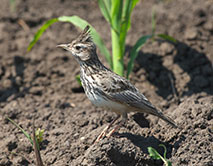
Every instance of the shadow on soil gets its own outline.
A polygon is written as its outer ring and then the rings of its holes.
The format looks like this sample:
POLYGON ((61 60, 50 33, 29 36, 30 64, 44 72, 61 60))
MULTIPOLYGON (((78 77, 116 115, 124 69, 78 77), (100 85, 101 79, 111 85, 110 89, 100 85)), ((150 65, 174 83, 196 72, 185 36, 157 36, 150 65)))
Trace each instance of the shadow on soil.
MULTIPOLYGON (((184 43, 179 42, 176 44, 174 44, 176 52, 176 54, 172 62, 179 65, 181 69, 189 75, 190 79, 186 86, 187 90, 183 92, 182 96, 178 97, 188 96, 192 96, 191 95, 196 93, 205 92, 211 96, 213 93, 213 70, 211 62, 205 54, 196 50, 184 43)), ((171 77, 175 82, 175 79, 184 79, 182 78, 175 78, 173 72, 165 67, 163 64, 163 57, 159 55, 151 53, 144 53, 140 51, 136 60, 139 67, 133 70, 137 72, 141 68, 145 69, 145 75, 146 79, 158 89, 156 93, 166 99, 168 96, 173 94, 172 90, 171 81, 171 77)), ((127 46, 127 53, 131 50, 131 46, 127 46)), ((175 89, 177 93, 178 94, 177 90, 175 89)))

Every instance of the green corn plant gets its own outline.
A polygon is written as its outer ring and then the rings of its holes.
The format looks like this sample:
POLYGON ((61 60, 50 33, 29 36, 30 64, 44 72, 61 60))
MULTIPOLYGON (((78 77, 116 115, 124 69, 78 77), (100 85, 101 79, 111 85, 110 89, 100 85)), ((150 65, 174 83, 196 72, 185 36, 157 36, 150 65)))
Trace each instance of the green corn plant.
MULTIPOLYGON (((128 78, 134 66, 134 62, 141 48, 146 42, 149 39, 155 36, 174 42, 176 40, 171 37, 165 34, 159 34, 143 35, 138 39, 130 52, 130 59, 128 63, 127 70, 125 73, 124 68, 124 58, 126 39, 127 33, 131 26, 131 14, 134 8, 139 1, 140 0, 98 0, 99 7, 104 17, 109 24, 111 29, 112 49, 112 56, 109 51, 104 44, 103 40, 95 29, 86 21, 77 16, 63 16, 49 20, 38 30, 33 39, 30 43, 28 47, 29 52, 34 45, 39 39, 45 30, 55 22, 69 22, 82 29, 83 29, 88 25, 90 25, 91 33, 94 43, 99 47, 100 51, 105 57, 111 69, 116 73, 122 76, 126 76, 128 78)), ((154 18, 153 16, 152 20, 153 22, 154 18)))
POLYGON ((164 155, 162 156, 153 148, 152 147, 148 147, 148 151, 151 158, 152 157, 154 159, 159 160, 160 159, 164 162, 165 166, 172 166, 171 160, 170 162, 166 157, 167 150, 165 146, 165 145, 162 144, 158 145, 164 148, 164 155))
POLYGON ((33 123, 33 135, 32 137, 21 127, 14 121, 8 117, 6 117, 6 119, 22 132, 29 141, 31 144, 33 148, 35 153, 37 166, 43 166, 42 157, 41 159, 40 150, 40 144, 43 140, 43 136, 44 130, 39 128, 36 130, 35 131, 34 122, 33 123))
MULTIPOLYGON (((33 147, 33 140, 29 134, 21 127, 14 121, 8 117, 5 118, 11 123, 22 132, 29 141, 33 147)), ((44 129, 42 129, 38 128, 35 132, 36 139, 38 143, 39 145, 43 140, 44 129)))

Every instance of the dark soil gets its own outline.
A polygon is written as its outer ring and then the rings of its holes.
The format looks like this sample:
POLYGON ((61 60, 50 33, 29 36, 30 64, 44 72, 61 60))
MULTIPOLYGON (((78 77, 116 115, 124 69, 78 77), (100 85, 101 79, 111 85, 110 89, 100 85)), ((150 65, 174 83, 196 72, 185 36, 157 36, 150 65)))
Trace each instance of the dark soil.
MULTIPOLYGON (((197 0, 156 1, 152 0, 139 2, 132 15, 132 28, 129 32, 127 39, 127 54, 140 35, 151 34, 151 11, 154 6, 157 16, 157 33, 167 33, 179 41, 176 45, 160 40, 147 43, 141 50, 137 59, 134 71, 131 75, 131 82, 137 86, 154 105, 163 109, 165 114, 171 117, 182 129, 175 129, 157 118, 150 115, 136 114, 130 114, 127 123, 113 137, 103 140, 96 144, 92 144, 99 133, 116 115, 112 112, 94 107, 88 100, 76 81, 75 77, 79 72, 79 67, 76 61, 68 53, 56 48, 57 44, 68 42, 75 38, 79 30, 69 23, 57 23, 47 30, 31 52, 26 53, 27 46, 38 29, 46 20, 63 15, 77 15, 87 20, 96 28, 103 38, 108 48, 111 49, 110 34, 110 28, 101 14, 96 1, 42 0, 17 0, 15 13, 10 12, 9 0, 1 0, 0 11, 0 147, 0 166, 23 165, 27 166, 35 165, 35 159, 34 152, 29 142, 19 130, 6 120, 8 116, 29 132, 32 133, 33 118, 36 128, 45 129, 44 140, 41 147, 41 153, 44 164, 57 166, 74 165, 91 165, 148 166, 163 165, 161 161, 151 159, 146 147, 154 147, 163 155, 163 149, 157 145, 164 144, 167 148, 167 158, 176 166, 190 165, 197 166, 213 166, 213 70, 212 66, 213 56, 213 9, 212 0, 201 1, 197 0)), ((107 65, 105 59, 100 55, 101 61, 107 65)), ((124 60, 128 61, 128 55, 124 60)))

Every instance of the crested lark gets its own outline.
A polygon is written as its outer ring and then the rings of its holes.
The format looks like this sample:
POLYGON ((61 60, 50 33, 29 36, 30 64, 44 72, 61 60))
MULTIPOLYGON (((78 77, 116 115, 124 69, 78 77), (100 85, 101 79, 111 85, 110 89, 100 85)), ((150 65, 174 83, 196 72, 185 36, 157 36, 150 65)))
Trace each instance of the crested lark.
POLYGON ((106 136, 108 137, 122 125, 127 119, 127 113, 132 111, 151 114, 160 118, 167 122, 174 127, 178 128, 177 127, 174 121, 168 117, 167 117, 159 110, 155 108, 139 90, 126 79, 114 73, 103 65, 98 58, 96 51, 96 47, 90 36, 89 31, 89 26, 86 26, 82 33, 77 37, 77 39, 68 44, 62 44, 57 47, 61 47, 68 51, 73 55, 80 65, 80 76, 83 87, 87 96, 91 102, 95 105, 100 107, 104 107, 110 109, 118 114, 117 118, 110 123, 102 132, 95 141, 98 141, 106 136), (122 117, 122 122, 109 132, 107 134, 107 131, 112 125, 121 115, 122 117))

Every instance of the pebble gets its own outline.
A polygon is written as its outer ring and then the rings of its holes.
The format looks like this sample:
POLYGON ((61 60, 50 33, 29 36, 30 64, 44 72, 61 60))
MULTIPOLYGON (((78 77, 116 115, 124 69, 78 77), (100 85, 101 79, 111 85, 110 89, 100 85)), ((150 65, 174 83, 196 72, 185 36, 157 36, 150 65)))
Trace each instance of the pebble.
POLYGON ((87 138, 84 137, 81 137, 80 140, 83 141, 87 138))
POLYGON ((189 28, 191 29, 187 29, 185 32, 184 37, 189 40, 193 40, 197 38, 198 34, 198 31, 194 28, 189 28))
POLYGON ((174 48, 175 47, 170 44, 166 42, 164 43, 162 43, 160 47, 160 48, 163 52, 164 53, 167 55, 172 53, 172 52, 174 48))
POLYGON ((11 88, 12 87, 12 83, 10 79, 5 79, 4 81, 3 79, 3 83, 2 87, 6 89, 11 88))
POLYGON ((204 29, 208 30, 209 31, 213 31, 213 22, 208 21, 208 23, 207 21, 204 25, 204 29))
POLYGON ((43 87, 35 87, 37 86, 30 88, 29 92, 32 94, 36 95, 40 95, 38 96, 42 95, 42 93, 43 87))

